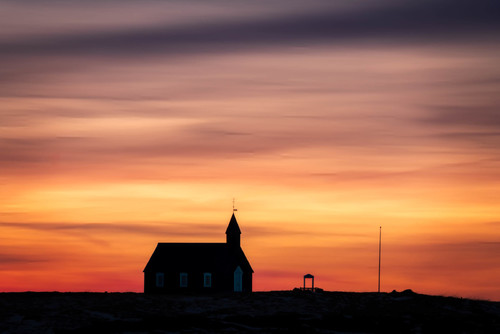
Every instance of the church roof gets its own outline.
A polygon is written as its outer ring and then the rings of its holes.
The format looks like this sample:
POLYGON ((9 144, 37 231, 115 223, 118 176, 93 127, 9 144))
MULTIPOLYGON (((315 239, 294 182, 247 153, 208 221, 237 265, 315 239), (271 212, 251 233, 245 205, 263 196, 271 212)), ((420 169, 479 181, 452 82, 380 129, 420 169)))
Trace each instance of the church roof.
POLYGON ((241 234, 241 231, 235 217, 234 212, 233 212, 232 216, 228 225, 226 232, 225 232, 226 234, 233 233, 241 234))
POLYGON ((205 271, 209 272, 217 270, 223 270, 229 266, 234 265, 241 265, 254 272, 250 264, 241 248, 234 249, 225 243, 158 243, 156 249, 145 267, 144 271, 173 271, 205 271))

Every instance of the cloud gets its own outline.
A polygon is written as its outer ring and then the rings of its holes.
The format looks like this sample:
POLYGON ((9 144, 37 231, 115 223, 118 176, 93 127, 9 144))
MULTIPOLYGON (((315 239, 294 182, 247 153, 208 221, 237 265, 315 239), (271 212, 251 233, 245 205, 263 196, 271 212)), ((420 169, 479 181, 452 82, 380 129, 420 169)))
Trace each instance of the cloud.
POLYGON ((500 26, 500 4, 496 2, 489 2, 481 4, 443 0, 431 1, 393 2, 386 6, 356 10, 340 14, 336 11, 326 7, 319 11, 296 14, 288 14, 282 17, 266 17, 244 21, 228 21, 194 24, 188 26, 178 27, 159 26, 147 29, 125 30, 118 32, 93 32, 86 34, 76 34, 69 37, 42 38, 21 40, 14 43, 3 43, 0 47, 1 58, 20 57, 60 56, 64 55, 85 56, 135 57, 150 55, 184 55, 204 53, 215 53, 290 45, 304 45, 325 44, 330 45, 335 42, 354 40, 372 40, 378 43, 396 41, 403 44, 417 42, 455 42, 459 40, 477 41, 478 37, 483 40, 493 37, 497 39, 500 26))
POLYGON ((391 264, 394 268, 398 267, 405 268, 411 272, 426 274, 429 269, 438 270, 440 277, 458 272, 465 268, 472 273, 495 268, 500 260, 500 242, 496 241, 490 241, 478 240, 476 241, 438 242, 432 243, 424 242, 420 244, 392 245, 386 243, 385 247, 388 254, 402 254, 399 259, 401 263, 397 265, 391 264))
POLYGON ((266 238, 273 237, 285 237, 292 236, 290 237, 301 236, 318 236, 339 237, 360 238, 364 238, 369 235, 366 233, 355 233, 357 232, 344 233, 340 232, 330 233, 322 231, 320 232, 304 228, 298 229, 285 228, 281 227, 277 227, 261 226, 254 225, 250 226, 246 226, 244 230, 247 237, 252 238, 258 238, 262 237, 266 238))
MULTIPOLYGON (((464 142, 471 146, 472 150, 476 150, 477 153, 480 150, 485 150, 493 152, 497 152, 500 151, 500 131, 495 132, 469 131, 455 132, 449 132, 436 135, 439 138, 447 140, 451 140, 453 142, 464 142)), ((494 161, 490 159, 490 163, 494 161)), ((466 147, 462 147, 463 150, 466 147)))
POLYGON ((44 222, 28 223, 0 222, 0 226, 5 227, 19 229, 25 229, 34 231, 68 233, 76 232, 83 233, 115 233, 149 235, 157 236, 160 235, 175 237, 208 236, 220 236, 223 226, 219 224, 184 224, 166 223, 161 225, 121 223, 80 223, 44 222))
POLYGON ((12 251, 8 252, 3 253, 5 252, 0 253, 0 265, 2 265, 2 267, 6 265, 17 264, 26 264, 44 262, 50 261, 48 259, 44 258, 38 257, 32 254, 28 255, 22 254, 13 254, 12 251))
POLYGON ((74 146, 83 142, 87 142, 92 140, 91 138, 73 137, 61 137, 51 138, 47 137, 25 138, 4 138, 0 137, 0 161, 4 164, 11 162, 23 162, 34 163, 46 161, 52 159, 53 155, 65 150, 70 151, 76 147, 74 146))
MULTIPOLYGON (((267 124, 274 120, 280 120, 278 116, 259 119, 248 117, 243 128, 234 128, 235 124, 206 121, 202 124, 182 125, 177 131, 168 131, 163 127, 156 128, 138 125, 117 132, 119 120, 107 133, 97 132, 93 133, 93 137, 84 137, 76 136, 77 130, 72 130, 76 137, 65 136, 52 137, 31 135, 30 138, 0 138, 0 159, 3 163, 3 168, 16 167, 25 163, 36 163, 53 164, 60 160, 81 163, 85 162, 101 164, 122 159, 128 160, 132 157, 140 160, 133 160, 140 164, 143 158, 178 157, 230 157, 277 152, 320 144, 325 145, 333 142, 337 145, 356 145, 362 139, 352 137, 346 133, 342 134, 331 131, 331 126, 324 121, 316 120, 316 132, 311 133, 306 129, 298 127, 298 122, 290 121, 282 122, 279 127, 272 128, 267 124)), ((97 118, 91 120, 97 125, 101 121, 97 118)), ((47 116, 48 121, 52 116, 47 116)))
MULTIPOLYGON (((120 234, 127 234, 153 236, 161 235, 167 237, 196 237, 200 236, 213 238, 214 240, 218 240, 224 231, 225 226, 220 224, 178 223, 147 224, 137 223, 75 223, 53 222, 34 222, 30 223, 24 222, 0 222, 0 227, 29 230, 42 232, 71 233, 75 232, 92 234, 97 233, 101 236, 105 233, 120 234)), ((280 236, 315 235, 319 233, 301 229, 296 229, 280 227, 258 226, 245 226, 244 231, 245 235, 250 238, 256 238, 274 236, 280 236)), ((332 234, 321 232, 321 235, 348 237, 365 237, 367 234, 359 233, 332 233, 332 234)))
MULTIPOLYGON (((437 138, 449 141, 466 143, 477 149, 485 149, 498 151, 500 147, 500 119, 498 111, 500 104, 500 100, 477 104, 473 104, 466 102, 462 104, 433 106, 428 106, 425 108, 429 111, 429 115, 422 118, 421 120, 423 124, 434 127, 434 134, 437 138)), ((487 88, 493 89, 494 85, 487 88)), ((479 92, 475 95, 481 96, 479 92)))
POLYGON ((464 126, 472 129, 477 128, 496 129, 500 130, 500 118, 498 109, 500 104, 500 100, 489 105, 472 105, 468 106, 460 105, 450 105, 429 107, 433 112, 432 116, 425 119, 426 122, 439 125, 464 126))
POLYGON ((0 271, 6 271, 16 269, 16 270, 37 269, 44 268, 49 263, 54 263, 70 259, 71 250, 52 249, 50 245, 40 244, 21 245, 18 244, 14 245, 0 245, 0 271))

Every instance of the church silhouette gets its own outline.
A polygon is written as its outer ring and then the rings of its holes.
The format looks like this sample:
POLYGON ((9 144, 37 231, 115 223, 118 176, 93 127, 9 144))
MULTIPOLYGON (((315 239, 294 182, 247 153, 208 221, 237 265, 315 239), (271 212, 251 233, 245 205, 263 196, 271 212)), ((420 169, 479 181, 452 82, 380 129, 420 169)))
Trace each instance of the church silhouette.
POLYGON ((240 243, 241 232, 233 211, 232 216, 226 230, 226 243, 159 243, 150 258, 144 270, 144 293, 201 293, 224 292, 251 292, 253 270, 242 249, 240 243))

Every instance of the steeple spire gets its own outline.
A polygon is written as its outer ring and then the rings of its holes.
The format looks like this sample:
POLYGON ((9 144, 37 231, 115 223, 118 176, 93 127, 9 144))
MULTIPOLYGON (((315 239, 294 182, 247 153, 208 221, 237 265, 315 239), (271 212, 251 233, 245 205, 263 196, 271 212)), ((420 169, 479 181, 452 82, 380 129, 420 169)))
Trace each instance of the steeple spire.
POLYGON ((236 247, 240 247, 240 239, 241 231, 236 220, 234 212, 233 212, 232 216, 228 225, 226 232, 226 243, 231 246, 236 247))

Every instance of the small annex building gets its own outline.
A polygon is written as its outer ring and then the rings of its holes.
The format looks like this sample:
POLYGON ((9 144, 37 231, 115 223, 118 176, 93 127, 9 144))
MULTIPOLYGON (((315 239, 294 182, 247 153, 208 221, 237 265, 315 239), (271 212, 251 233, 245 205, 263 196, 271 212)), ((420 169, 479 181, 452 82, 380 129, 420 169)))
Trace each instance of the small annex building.
POLYGON ((144 270, 144 293, 201 293, 224 292, 251 292, 253 270, 240 245, 240 237, 241 233, 234 212, 226 230, 226 243, 158 243, 144 270))

